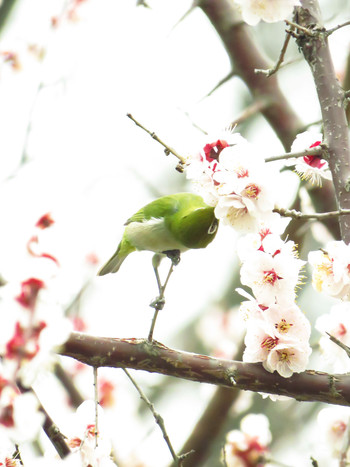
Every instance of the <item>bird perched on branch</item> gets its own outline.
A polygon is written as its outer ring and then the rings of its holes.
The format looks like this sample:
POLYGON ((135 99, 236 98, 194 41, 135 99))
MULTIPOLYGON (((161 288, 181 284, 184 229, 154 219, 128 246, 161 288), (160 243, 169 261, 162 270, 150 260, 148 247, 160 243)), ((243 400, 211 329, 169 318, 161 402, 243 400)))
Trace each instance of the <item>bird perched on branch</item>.
POLYGON ((98 272, 99 276, 117 272, 123 262, 130 253, 139 250, 147 250, 155 252, 152 262, 156 277, 159 292, 159 296, 149 305, 155 310, 147 340, 152 343, 154 328, 158 313, 165 305, 164 291, 174 268, 180 261, 180 253, 190 249, 205 248, 216 236, 218 225, 218 221, 214 214, 214 208, 206 204, 200 196, 189 193, 179 193, 160 198, 146 205, 127 220, 123 236, 115 253, 98 272), (171 259, 171 266, 163 285, 161 282, 158 269, 161 259, 166 256, 171 259))
MULTIPOLYGON (((189 193, 180 193, 162 197, 153 201, 142 208, 126 221, 123 236, 115 253, 99 271, 98 276, 117 272, 123 262, 129 254, 137 250, 148 250, 160 255, 169 257, 174 265, 178 264, 181 252, 191 249, 205 248, 215 237, 218 226, 218 221, 214 214, 214 208, 206 204, 200 196, 189 193)), ((153 260, 155 270, 157 261, 153 260)))

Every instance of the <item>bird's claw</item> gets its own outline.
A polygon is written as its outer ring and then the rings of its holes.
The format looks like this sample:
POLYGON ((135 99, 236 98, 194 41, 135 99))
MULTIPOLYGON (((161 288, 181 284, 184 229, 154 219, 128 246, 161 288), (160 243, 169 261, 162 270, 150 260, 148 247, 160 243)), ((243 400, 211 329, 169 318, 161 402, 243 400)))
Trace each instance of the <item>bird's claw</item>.
POLYGON ((176 250, 169 250, 164 252, 169 259, 171 260, 173 265, 175 266, 179 264, 181 258, 180 257, 180 250, 174 249, 176 250))
POLYGON ((162 310, 165 304, 165 298, 163 297, 156 297, 150 304, 149 306, 156 309, 161 310, 162 310))

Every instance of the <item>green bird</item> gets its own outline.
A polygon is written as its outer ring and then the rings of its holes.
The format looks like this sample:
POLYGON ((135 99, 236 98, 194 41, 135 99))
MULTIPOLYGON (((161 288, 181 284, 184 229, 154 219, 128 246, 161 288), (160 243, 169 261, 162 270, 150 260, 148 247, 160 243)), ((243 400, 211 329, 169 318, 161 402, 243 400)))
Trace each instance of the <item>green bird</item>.
MULTIPOLYGON (((181 253, 189 249, 205 248, 215 237, 218 227, 218 221, 214 214, 214 208, 206 204, 200 196, 189 193, 178 193, 159 198, 143 207, 130 218, 126 222, 123 236, 115 253, 99 271, 97 275, 102 276, 109 273, 114 273, 118 271, 121 265, 128 255, 134 251, 147 250, 155 252, 157 257, 169 256, 174 266, 179 262, 181 253)), ((159 264, 159 259, 153 262, 156 271, 156 263, 159 264)))

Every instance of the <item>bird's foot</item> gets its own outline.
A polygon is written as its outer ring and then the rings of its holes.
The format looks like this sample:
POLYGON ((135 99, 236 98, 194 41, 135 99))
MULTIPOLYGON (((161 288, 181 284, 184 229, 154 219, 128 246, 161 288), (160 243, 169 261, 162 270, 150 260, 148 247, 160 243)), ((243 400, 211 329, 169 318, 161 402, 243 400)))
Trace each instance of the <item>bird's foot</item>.
POLYGON ((180 255, 180 250, 174 249, 176 250, 169 250, 162 252, 173 262, 171 263, 175 266, 179 264, 181 258, 180 255))
POLYGON ((165 298, 160 296, 158 296, 151 302, 149 306, 158 310, 162 310, 164 308, 165 302, 165 298))

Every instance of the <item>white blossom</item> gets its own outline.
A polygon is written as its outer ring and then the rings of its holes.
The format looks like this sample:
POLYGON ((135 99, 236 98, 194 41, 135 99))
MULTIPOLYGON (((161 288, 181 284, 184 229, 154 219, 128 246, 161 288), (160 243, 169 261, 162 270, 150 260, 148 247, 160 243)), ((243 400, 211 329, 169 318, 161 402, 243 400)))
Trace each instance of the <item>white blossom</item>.
POLYGON ((268 446, 270 443, 272 438, 269 426, 269 422, 266 416, 262 414, 249 414, 242 419, 240 425, 240 429, 233 430, 227 433, 226 438, 226 442, 224 448, 225 460, 227 467, 245 467, 248 461, 250 466, 259 465, 264 457, 268 454, 268 446))
POLYGON ((321 351, 326 363, 330 366, 331 371, 344 373, 350 371, 350 361, 345 351, 335 343, 331 341, 327 333, 334 337, 347 346, 350 347, 350 302, 341 302, 332 307, 329 313, 324 314, 316 319, 315 328, 323 334, 319 343, 321 351))
POLYGON ((267 306, 276 302, 283 303, 294 301, 295 297, 295 288, 299 281, 299 271, 305 262, 295 258, 294 255, 279 253, 274 255, 258 250, 250 255, 243 264, 240 271, 242 284, 249 286, 253 291, 255 297, 260 304, 267 306))
POLYGON ((234 0, 236 4, 238 4, 241 10, 243 19, 245 22, 251 25, 256 25, 261 20, 271 23, 281 21, 288 18, 292 13, 294 6, 299 6, 301 5, 299 0, 234 0))
POLYGON ((332 241, 327 243, 324 250, 320 251, 311 251, 308 256, 308 261, 313 268, 312 277, 312 282, 315 289, 320 292, 323 292, 330 296, 344 300, 350 300, 350 245, 346 245, 343 241, 332 241))
MULTIPOLYGON (((322 179, 332 180, 332 176, 329 167, 328 162, 320 156, 312 155, 307 155, 299 158, 291 158, 286 161, 286 166, 295 165, 295 170, 301 178, 303 180, 308 180, 313 184, 320 186, 322 185, 322 179)), ((322 143, 323 137, 321 133, 309 131, 303 132, 305 133, 298 134, 291 147, 291 152, 302 152, 306 150, 317 146, 322 143)))
POLYGON ((319 435, 322 447, 328 450, 333 458, 338 458, 342 450, 350 417, 350 409, 347 407, 328 407, 321 410, 318 415, 317 420, 319 435))

